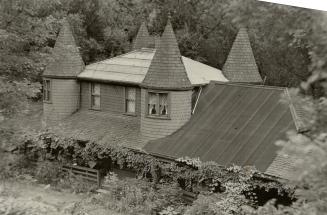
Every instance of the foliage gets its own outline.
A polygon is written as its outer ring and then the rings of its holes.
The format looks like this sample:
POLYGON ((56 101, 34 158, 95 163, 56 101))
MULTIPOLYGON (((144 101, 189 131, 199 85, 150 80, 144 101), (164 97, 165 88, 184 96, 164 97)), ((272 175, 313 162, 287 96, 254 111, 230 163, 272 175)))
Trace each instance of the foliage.
POLYGON ((55 189, 67 189, 75 193, 89 193, 93 192, 97 189, 97 185, 86 180, 79 176, 75 175, 71 173, 67 173, 69 174, 64 174, 62 177, 57 179, 58 181, 59 182, 55 185, 55 189))
POLYGON ((38 181, 39 183, 48 184, 54 185, 57 184, 62 177, 63 176, 61 167, 57 162, 43 161, 42 162, 38 162, 35 172, 35 177, 38 181))
POLYGON ((300 215, 304 214, 315 215, 326 214, 327 210, 327 180, 327 136, 326 132, 327 122, 327 104, 326 100, 327 84, 327 62, 325 57, 327 53, 327 47, 325 29, 327 18, 326 14, 317 19, 313 27, 314 31, 309 40, 312 51, 310 54, 312 59, 311 66, 313 73, 307 81, 302 83, 300 89, 294 90, 292 98, 296 103, 301 104, 301 107, 309 113, 309 131, 304 133, 288 132, 288 140, 276 143, 282 147, 281 154, 285 156, 295 156, 294 165, 295 174, 293 180, 290 181, 289 184, 298 188, 297 193, 298 201, 289 207, 280 207, 276 208, 272 202, 268 203, 262 207, 260 207, 256 210, 247 210, 247 214, 264 214, 268 215, 283 214, 296 214, 300 215), (302 97, 301 92, 307 93, 313 91, 318 91, 314 97, 302 97))
POLYGON ((98 202, 103 205, 104 204, 108 208, 124 214, 150 214, 154 211, 160 211, 168 206, 181 204, 180 193, 177 187, 170 184, 161 184, 159 187, 155 188, 148 182, 136 179, 131 179, 117 180, 117 176, 111 173, 106 179, 104 183, 104 187, 108 191, 97 198, 98 202))
POLYGON ((14 178, 24 174, 29 174, 33 166, 29 160, 25 155, 8 155, 2 154, 2 157, 0 161, 0 170, 1 174, 0 175, 0 179, 3 180, 14 178))
MULTIPOLYGON (((21 138, 22 144, 18 146, 20 151, 28 153, 30 156, 68 163, 76 162, 80 165, 88 165, 91 161, 97 163, 105 158, 109 158, 122 168, 127 168, 136 171, 140 177, 150 180, 151 183, 138 180, 122 181, 118 180, 114 174, 107 176, 105 185, 110 191, 107 196, 103 196, 106 200, 98 199, 100 205, 104 202, 112 202, 105 205, 108 209, 111 207, 120 212, 140 211, 141 214, 154 210, 158 212, 172 211, 166 210, 168 206, 173 207, 172 213, 184 209, 175 204, 179 198, 177 194, 178 190, 176 186, 170 186, 173 184, 177 184, 184 189, 197 193, 201 193, 205 197, 202 197, 217 201, 210 207, 217 211, 224 211, 225 214, 229 214, 239 212, 242 205, 247 205, 253 207, 257 205, 255 198, 248 198, 248 196, 255 196, 254 189, 261 186, 267 190, 275 189, 292 195, 293 190, 277 181, 261 174, 251 167, 242 168, 237 166, 227 168, 220 166, 213 162, 202 162, 198 159, 182 158, 175 162, 166 162, 160 161, 149 155, 137 152, 114 145, 91 142, 80 142, 74 139, 66 138, 56 134, 49 130, 33 133, 29 133, 21 138)), ((73 187, 76 192, 79 192, 79 188, 74 188, 75 179, 71 177, 71 180, 62 180, 59 184, 62 188, 73 187)), ((201 198, 198 203, 188 209, 190 214, 202 207, 201 198)), ((84 192, 84 188, 89 188, 82 186, 81 190, 84 192)))
MULTIPOLYGON (((40 77, 51 57, 51 49, 54 45, 62 18, 68 16, 73 27, 84 60, 87 64, 124 53, 130 50, 131 44, 141 22, 146 19, 151 35, 160 35, 166 23, 167 13, 171 13, 173 24, 182 54, 193 59, 199 60, 215 67, 222 68, 230 49, 238 28, 242 26, 248 27, 251 40, 255 54, 262 76, 267 77, 266 82, 272 85, 287 86, 296 86, 308 78, 311 71, 307 69, 311 61, 310 55, 313 48, 311 34, 315 30, 313 24, 320 16, 319 12, 310 10, 271 4, 253 0, 248 1, 234 0, 230 1, 224 0, 183 0, 179 1, 169 0, 157 1, 135 0, 92 0, 88 1, 80 0, 1 0, 0 15, 0 47, 1 52, 0 75, 8 76, 16 80, 26 78, 31 81, 40 81, 40 77)), ((316 39, 321 40, 322 35, 317 35, 316 39)))
POLYGON ((0 122, 6 120, 4 119, 14 115, 22 112, 26 112, 28 104, 27 100, 33 98, 37 98, 40 94, 40 83, 32 83, 26 80, 20 82, 14 81, 10 81, 4 78, 0 78, 0 122))

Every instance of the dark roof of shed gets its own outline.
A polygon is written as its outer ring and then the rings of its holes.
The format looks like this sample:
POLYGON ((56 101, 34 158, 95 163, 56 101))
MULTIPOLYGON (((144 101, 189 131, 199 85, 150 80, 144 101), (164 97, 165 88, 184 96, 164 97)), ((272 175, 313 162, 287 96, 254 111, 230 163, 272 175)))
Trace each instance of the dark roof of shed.
POLYGON ((147 29, 145 22, 143 22, 140 27, 136 37, 133 44, 133 50, 144 48, 155 48, 155 38, 150 36, 147 29))
POLYGON ((223 72, 227 79, 233 82, 261 83, 262 83, 262 79, 259 72, 253 53, 250 42, 249 37, 245 28, 241 28, 238 33, 223 68, 223 72))
POLYGON ((76 44, 69 22, 65 18, 61 28, 52 53, 53 60, 49 64, 42 76, 49 77, 74 78, 83 70, 85 65, 80 55, 79 50, 76 44))
POLYGON ((149 68, 149 69, 142 83, 142 86, 147 88, 164 89, 188 89, 192 87, 192 85, 187 75, 178 46, 172 26, 169 18, 163 34, 160 40, 159 44, 149 68))
POLYGON ((280 101, 281 94, 285 93, 285 88, 278 88, 240 84, 227 84, 211 82, 201 96, 194 115, 191 118, 181 129, 169 136, 161 139, 150 141, 144 148, 147 152, 161 156, 170 158, 189 157, 198 157, 203 161, 214 161, 221 165, 226 166, 233 164, 244 166, 253 165, 260 171, 265 172, 275 159, 279 149, 275 144, 276 141, 285 138, 285 132, 291 129, 296 129, 289 105, 280 101))

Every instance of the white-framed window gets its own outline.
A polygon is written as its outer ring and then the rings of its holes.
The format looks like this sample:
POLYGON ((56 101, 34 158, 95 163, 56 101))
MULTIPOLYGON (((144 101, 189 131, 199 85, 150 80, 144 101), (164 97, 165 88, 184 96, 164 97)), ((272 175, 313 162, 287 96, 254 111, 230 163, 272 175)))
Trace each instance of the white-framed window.
POLYGON ((100 84, 96 83, 91 83, 91 108, 96 110, 100 110, 100 84))
POLYGON ((125 109, 126 113, 128 113, 135 114, 136 106, 136 88, 130 87, 126 87, 125 90, 125 109))
POLYGON ((49 79, 45 79, 44 81, 43 79, 43 100, 47 102, 51 102, 51 81, 49 79))
POLYGON ((165 92, 148 92, 148 101, 147 114, 150 116, 167 117, 168 119, 169 113, 169 104, 168 100, 169 94, 165 92))

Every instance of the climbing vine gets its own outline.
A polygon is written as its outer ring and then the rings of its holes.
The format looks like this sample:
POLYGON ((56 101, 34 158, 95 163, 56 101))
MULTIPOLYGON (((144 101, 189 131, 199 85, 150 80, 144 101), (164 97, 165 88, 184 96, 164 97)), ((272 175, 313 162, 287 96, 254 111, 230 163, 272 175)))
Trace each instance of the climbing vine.
POLYGON ((249 193, 256 188, 264 188, 265 190, 276 189, 281 193, 287 193, 290 197, 293 193, 293 188, 288 187, 274 178, 268 176, 260 173, 252 167, 246 167, 242 168, 238 166, 225 167, 221 166, 214 162, 202 162, 197 158, 195 159, 187 157, 168 161, 159 159, 143 152, 129 149, 116 145, 105 144, 93 142, 79 141, 75 139, 63 137, 48 130, 43 132, 23 134, 18 149, 26 154, 31 158, 36 159, 40 159, 55 160, 64 163, 76 163, 83 166, 96 167, 101 161, 110 159, 114 163, 122 169, 126 168, 135 171, 139 177, 147 178, 155 184, 164 182, 169 183, 178 182, 182 188, 189 191, 196 192, 218 193, 227 191, 236 195, 249 193))

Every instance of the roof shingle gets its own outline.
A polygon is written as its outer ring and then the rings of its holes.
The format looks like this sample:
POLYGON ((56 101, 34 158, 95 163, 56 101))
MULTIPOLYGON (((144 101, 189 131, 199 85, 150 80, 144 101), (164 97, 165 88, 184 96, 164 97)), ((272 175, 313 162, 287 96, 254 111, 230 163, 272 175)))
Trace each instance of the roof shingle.
POLYGON ((60 125, 54 125, 52 128, 56 133, 64 135, 65 137, 72 138, 83 141, 94 141, 100 144, 117 145, 129 148, 131 149, 140 150, 145 144, 140 133, 140 122, 139 118, 132 116, 121 115, 108 112, 104 112, 88 110, 80 110, 64 120, 62 122, 60 125))
POLYGON ((247 31, 245 28, 241 28, 238 33, 231 50, 225 63, 223 68, 223 72, 227 79, 232 82, 239 82, 258 83, 262 83, 262 79, 259 72, 253 53, 247 31))
POLYGON ((140 27, 137 35, 133 44, 133 50, 144 48, 154 48, 155 46, 155 38, 150 36, 146 27, 145 23, 143 22, 140 27))
POLYGON ((187 75, 178 46, 172 26, 169 19, 166 27, 162 36, 159 44, 149 68, 149 69, 143 81, 142 86, 147 88, 160 89, 189 89, 193 87, 187 75))
MULTIPOLYGON (((135 50, 126 54, 118 56, 102 61, 91 64, 86 66, 85 70, 78 75, 78 79, 85 80, 89 80, 105 82, 124 83, 132 84, 137 85, 141 85, 148 70, 154 55, 155 49, 144 48, 135 50)), ((221 71, 217 69, 182 56, 183 63, 185 67, 187 75, 193 86, 195 86, 208 84, 211 80, 225 82, 229 81, 223 76, 221 71)))
POLYGON ((45 77, 75 78, 84 68, 85 65, 81 57, 77 46, 76 45, 72 30, 68 21, 64 18, 63 24, 60 30, 58 38, 57 38, 55 46, 52 53, 53 59, 48 65, 43 75, 45 77))

